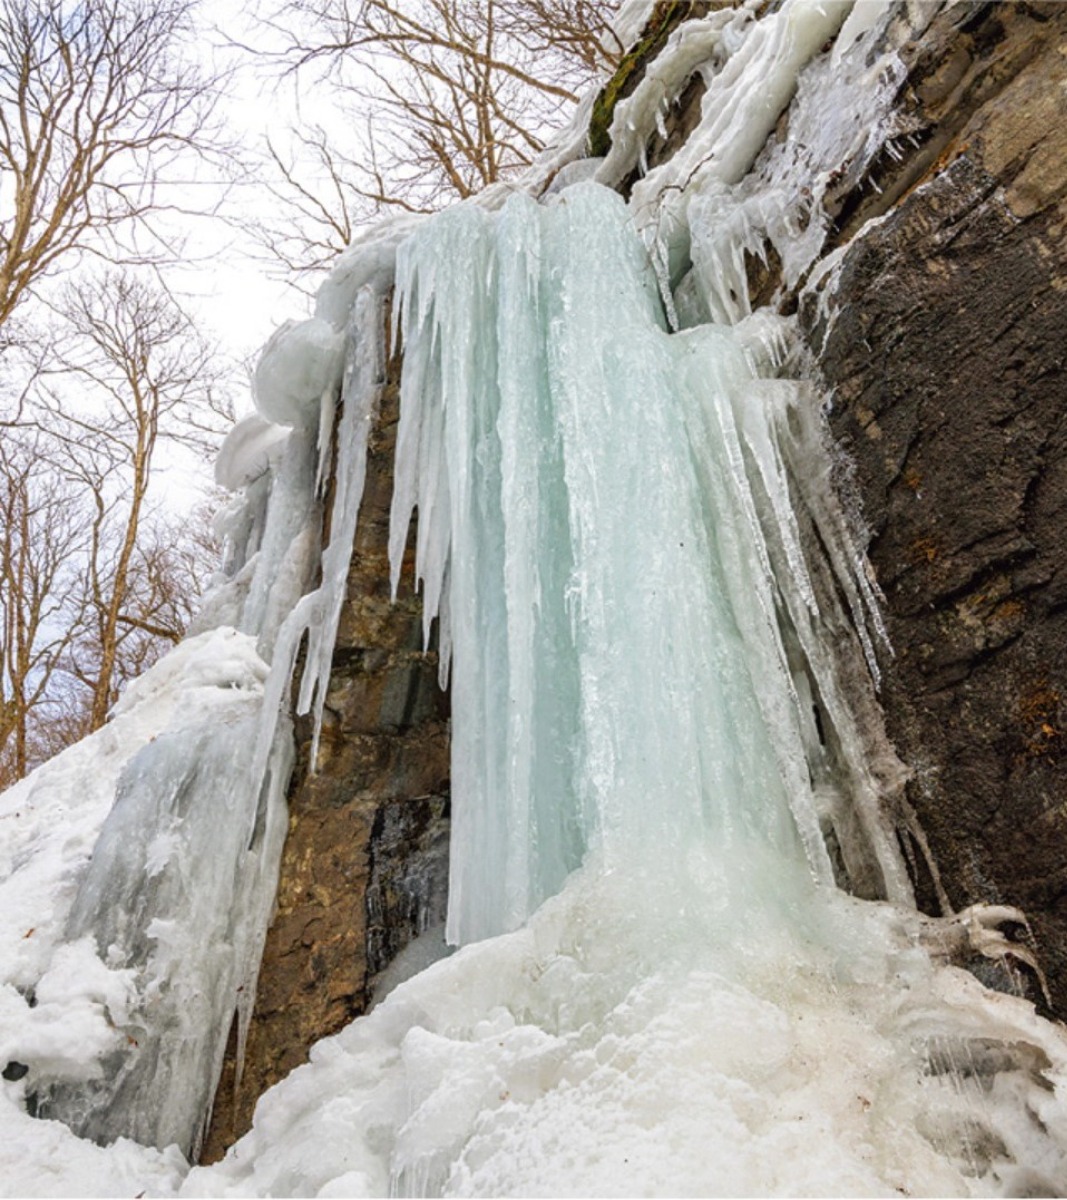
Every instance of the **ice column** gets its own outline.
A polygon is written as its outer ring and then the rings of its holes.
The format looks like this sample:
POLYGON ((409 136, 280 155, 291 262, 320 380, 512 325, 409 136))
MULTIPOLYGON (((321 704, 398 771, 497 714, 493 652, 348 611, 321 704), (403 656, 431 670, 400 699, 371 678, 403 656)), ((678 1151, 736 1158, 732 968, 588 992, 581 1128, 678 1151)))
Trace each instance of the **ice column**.
POLYGON ((411 508, 419 509, 418 571, 427 583, 427 621, 438 611, 453 654, 453 823, 449 939, 463 942, 516 927, 591 849, 610 868, 644 855, 709 841, 724 863, 757 846, 761 855, 803 856, 823 881, 831 877, 805 764, 799 711, 775 618, 775 587, 734 410, 761 401, 742 345, 728 330, 707 328, 674 338, 666 332, 653 272, 621 199, 597 185, 580 185, 544 207, 517 196, 496 216, 462 205, 423 227, 399 253, 405 361, 398 453, 393 558, 395 572, 411 508))

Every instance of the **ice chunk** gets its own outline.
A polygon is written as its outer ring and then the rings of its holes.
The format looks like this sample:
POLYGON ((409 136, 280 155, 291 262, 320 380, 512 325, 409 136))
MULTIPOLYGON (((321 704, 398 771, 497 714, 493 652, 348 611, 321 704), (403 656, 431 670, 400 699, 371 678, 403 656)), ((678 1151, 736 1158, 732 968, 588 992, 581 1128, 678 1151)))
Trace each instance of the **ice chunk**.
POLYGON ((318 420, 322 395, 335 391, 339 384, 343 362, 343 335, 324 319, 314 317, 301 322, 288 321, 275 332, 263 350, 254 374, 254 395, 257 409, 268 420, 284 426, 308 426, 318 420))
POLYGON ((255 749, 259 695, 208 721, 157 736, 130 761, 119 780, 115 803, 102 829, 68 919, 66 934, 72 944, 87 937, 126 981, 136 980, 121 1009, 109 999, 116 1044, 101 1058, 98 1078, 80 1081, 51 1077, 46 1061, 33 1062, 40 1115, 60 1118, 79 1134, 107 1142, 122 1134, 162 1149, 174 1142, 195 1158, 210 1111, 232 1017, 244 990, 253 987, 277 877, 277 866, 287 824, 284 791, 292 756, 287 729, 280 727, 264 788, 252 787, 250 766, 255 749))
MULTIPOLYGON (((267 668, 255 651, 254 639, 219 628, 183 642, 126 690, 105 727, 40 768, 0 798, 0 818, 7 828, 0 865, 0 951, 5 983, 0 1011, 0 1049, 22 1065, 42 1104, 58 1104, 76 1123, 141 1054, 141 1070, 165 1100, 148 1100, 138 1120, 158 1122, 160 1145, 177 1137, 190 1147, 203 1116, 221 1051, 218 1029, 225 1040, 237 988, 251 983, 270 904, 284 818, 285 746, 280 743, 271 790, 248 797, 249 719, 257 714, 267 668), (162 981, 135 946, 155 920, 169 917, 150 908, 160 898, 190 920, 182 927, 185 978, 162 981), (176 1035, 174 1071, 152 1072, 163 1033, 176 1035), (250 852, 247 831, 263 801, 258 846, 250 852), (206 988, 215 1011, 204 1019, 203 1002, 181 990, 206 988), (242 833, 232 821, 232 808, 251 805, 242 833), (181 1021, 199 1049, 184 1057, 179 1047, 193 1048, 174 1027, 181 1021), (245 836, 239 852, 227 859, 227 841, 245 836), (229 921, 241 927, 227 941, 229 921)), ((135 1096, 96 1113, 96 1131, 109 1138, 132 1129, 140 1101, 135 1096)))
POLYGON ((290 433, 289 429, 271 423, 258 414, 251 414, 237 423, 226 437, 215 463, 215 479, 218 486, 234 491, 246 486, 268 471, 281 445, 290 433))

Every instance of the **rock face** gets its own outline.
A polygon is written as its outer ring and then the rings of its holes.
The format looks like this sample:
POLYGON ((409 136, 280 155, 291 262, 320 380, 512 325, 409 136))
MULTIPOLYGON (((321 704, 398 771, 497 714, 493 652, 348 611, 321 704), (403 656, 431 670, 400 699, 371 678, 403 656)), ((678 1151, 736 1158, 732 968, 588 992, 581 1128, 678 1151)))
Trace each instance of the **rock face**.
POLYGON ((850 459, 871 538, 868 552, 885 595, 885 613, 896 657, 884 663, 883 703, 889 735, 913 773, 908 789, 955 908, 981 901, 1018 905, 1032 921, 1058 1015, 1067 1014, 1067 789, 1064 782, 1067 699, 1067 203, 1067 8, 1058 4, 976 5, 950 11, 904 56, 910 72, 903 107, 922 150, 880 181, 887 194, 907 192, 887 217, 851 241, 831 283, 834 321, 819 320, 815 303, 801 305, 824 379, 833 390, 832 427, 850 459))
POLYGON ((202 1160, 214 1161, 250 1126, 254 1104, 262 1092, 304 1061, 313 1042, 340 1029, 366 1009, 377 973, 421 930, 443 920, 446 896, 449 786, 448 700, 437 684, 437 653, 422 651, 421 605, 413 590, 413 550, 406 558, 397 603, 390 599, 387 541, 398 404, 399 358, 393 358, 370 442, 366 482, 343 615, 337 638, 316 771, 308 773, 311 731, 306 724, 297 731, 299 757, 290 798, 290 829, 282 860, 276 914, 268 933, 241 1078, 234 1087, 234 1038, 221 1081, 202 1160))

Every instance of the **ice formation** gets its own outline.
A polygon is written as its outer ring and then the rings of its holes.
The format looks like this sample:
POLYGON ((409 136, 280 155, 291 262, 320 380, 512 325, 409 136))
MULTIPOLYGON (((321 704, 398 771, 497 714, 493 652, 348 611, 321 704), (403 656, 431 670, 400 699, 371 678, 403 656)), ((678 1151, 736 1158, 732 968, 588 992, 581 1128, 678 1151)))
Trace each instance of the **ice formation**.
MULTIPOLYGON (((908 824, 900 765, 879 735, 871 687, 845 692, 841 671, 877 670, 878 601, 829 488, 817 399, 799 378, 791 323, 751 307, 742 256, 777 251, 790 287, 805 276, 824 246, 823 204, 836 181, 863 173, 888 135, 899 70, 879 39, 894 19, 920 32, 936 5, 887 6, 882 0, 751 2, 682 23, 639 87, 617 107, 609 157, 578 163, 589 97, 571 129, 522 181, 427 220, 394 221, 351 247, 321 291, 312 320, 282 327, 256 371, 257 414, 234 429, 219 460, 219 481, 242 492, 219 520, 229 548, 223 574, 190 639, 129 689, 108 726, 0 797, 7 860, 0 885, 0 1054, 6 1062, 0 1176, 13 1195, 133 1191, 186 1195, 1031 1194, 1067 1189, 1067 1041, 1020 999, 992 993, 944 961, 956 941, 999 955, 996 911, 938 922, 916 915, 894 830, 908 824), (391 537, 394 584, 414 512, 427 638, 436 619, 442 668, 453 693, 453 831, 448 935, 463 948, 404 982, 260 1101, 253 1130, 217 1167, 189 1169, 181 1153, 195 1154, 234 1010, 243 1037, 284 834, 292 673, 304 646, 295 709, 320 721, 385 362, 384 298, 395 282, 404 354, 391 537), (695 71, 704 81, 703 122, 677 154, 637 179, 628 204, 608 188, 642 168, 645 145, 695 71), (334 479, 328 541, 321 546, 323 486, 334 479), (766 140, 792 98, 789 137, 766 140)), ((631 33, 641 26, 636 1, 622 14, 631 33)))
MULTIPOLYGON (((404 350, 393 553, 401 554, 412 509, 419 510, 418 569, 452 663, 454 802, 449 937, 466 948, 396 988, 372 1013, 314 1049, 310 1063, 261 1101, 253 1131, 220 1166, 192 1171, 183 1194, 461 1195, 1006 1193, 1063 1186, 1067 1044, 1022 1001, 993 994, 929 954, 930 932, 909 907, 906 878, 881 813, 829 661, 819 661, 815 593, 790 500, 787 458, 816 451, 801 415, 805 392, 773 375, 786 331, 757 321, 668 333, 656 277, 627 207, 612 191, 584 182, 541 204, 517 195, 496 213, 465 205, 426 224, 401 248, 397 272, 404 350), (853 828, 819 791, 806 721, 816 688, 834 725, 851 791, 853 828), (897 904, 861 902, 834 888, 826 843, 831 828, 836 839, 897 904)), ((852 567, 829 513, 815 514, 843 573, 852 567)))
MULTIPOLYGON (((189 638, 127 689, 107 726, 44 765, 2 796, 4 862, 0 871, 0 947, 5 973, 0 1002, 0 1057, 27 1070, 5 1086, 3 1178, 11 1194, 120 1193, 147 1185, 169 1189, 185 1167, 176 1146, 162 1155, 121 1139, 109 1157, 55 1121, 30 1119, 20 1102, 27 1091, 74 1126, 112 1141, 120 1134, 139 1134, 147 1143, 192 1145, 205 1115, 238 990, 253 980, 277 855, 250 853, 238 822, 250 797, 240 773, 268 671, 251 638, 226 626, 189 638), (138 1078, 142 1086, 128 1106, 108 1103, 138 1078), (223 871, 215 851, 230 855, 223 871)), ((260 842, 277 844, 284 831, 283 771, 264 793, 260 842)))
MULTIPOLYGON (((222 577, 183 644, 127 689, 106 727, 4 794, 2 815, 16 823, 3 881, 6 981, 0 1027, 0 1051, 18 1075, 9 1105, 28 1095, 39 1117, 60 1119, 79 1134, 107 1143, 122 1135, 153 1147, 177 1146, 194 1160, 207 1122, 234 1013, 243 1046, 287 823, 285 797, 293 756, 288 694, 297 648, 308 639, 299 712, 321 709, 360 499, 367 433, 381 380, 381 292, 388 281, 364 278, 346 327, 334 333, 323 320, 285 328, 264 353, 269 369, 256 393, 269 414, 292 425, 285 429, 261 413, 239 422, 225 443, 216 469, 220 483, 243 490, 218 521, 228 549, 222 577), (321 486, 332 450, 331 423, 339 386, 343 405, 337 428, 337 483, 331 539, 320 549, 321 486), (75 962, 84 979, 61 1006, 57 978, 72 979, 75 962)), ((144 1169, 169 1178, 175 1169, 170 1152, 144 1169)), ((50 1122, 37 1121, 28 1140, 41 1142, 50 1122)))
MULTIPOLYGON (((802 393, 785 383, 770 389, 755 382, 746 336, 708 325, 670 338, 658 324, 659 296, 623 202, 605 189, 586 183, 541 206, 518 195, 497 216, 470 205, 443 215, 402 246, 398 267, 405 355, 392 534, 393 578, 398 577, 410 512, 419 509, 416 568, 425 583, 424 620, 439 618, 441 663, 453 658, 453 788, 465 799, 454 815, 448 940, 462 943, 519 926, 595 846, 610 860, 620 844, 688 841, 713 828, 725 854, 737 837, 785 848, 799 838, 815 876, 829 883, 833 876, 805 754, 805 721, 775 609, 785 603, 801 630, 816 610, 779 445, 802 393), (607 304, 616 334, 608 342, 601 322, 607 304)), ((865 815, 883 873, 882 893, 908 900, 907 882, 875 814, 865 815)))

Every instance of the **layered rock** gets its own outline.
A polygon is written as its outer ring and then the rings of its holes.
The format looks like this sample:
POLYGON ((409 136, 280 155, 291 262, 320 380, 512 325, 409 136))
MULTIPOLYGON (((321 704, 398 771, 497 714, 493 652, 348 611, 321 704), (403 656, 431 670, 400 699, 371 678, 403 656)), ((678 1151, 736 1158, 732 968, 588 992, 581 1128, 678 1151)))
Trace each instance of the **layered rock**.
POLYGON ((399 358, 393 358, 369 444, 366 481, 342 618, 336 642, 316 770, 309 772, 310 721, 297 728, 299 756, 290 797, 290 829, 283 856, 275 917, 268 932, 240 1079, 235 1082, 236 1036, 232 1037, 203 1158, 212 1162, 250 1126, 255 1102, 264 1091, 305 1060, 313 1042, 338 1031, 367 1008, 376 976, 415 935, 443 920, 446 895, 449 786, 448 698, 437 685, 437 653, 422 649, 421 605, 413 587, 413 544, 405 560, 398 597, 391 599, 387 545, 398 406, 399 358))
POLYGON ((977 901, 1018 905, 1029 913, 1058 1014, 1067 1013, 1067 814, 1063 772, 1067 684, 1067 377, 1064 368, 1067 316, 1067 10, 1058 4, 981 5, 945 12, 921 43, 904 48, 909 74, 901 111, 916 145, 881 176, 882 198, 871 188, 856 210, 888 209, 884 219, 859 231, 825 286, 833 296, 821 317, 813 295, 802 309, 833 404, 830 422, 851 463, 870 535, 869 555, 885 595, 885 613, 896 656, 885 661, 882 698, 888 730, 913 774, 907 791, 926 831, 952 905, 958 908, 977 901))

